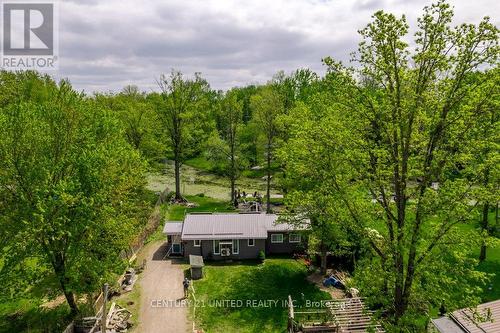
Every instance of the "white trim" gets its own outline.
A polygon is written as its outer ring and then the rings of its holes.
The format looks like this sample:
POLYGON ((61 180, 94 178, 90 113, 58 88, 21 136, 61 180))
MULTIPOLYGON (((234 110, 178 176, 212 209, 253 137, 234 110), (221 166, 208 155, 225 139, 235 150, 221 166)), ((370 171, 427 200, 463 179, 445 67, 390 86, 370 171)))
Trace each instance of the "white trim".
POLYGON ((232 247, 233 254, 239 254, 239 249, 240 245, 239 243, 239 239, 235 239, 231 242, 233 242, 232 247), (236 247, 235 245, 236 243, 236 247))
POLYGON ((300 243, 301 241, 301 235, 296 233, 290 233, 289 236, 289 243, 300 243), (291 237, 292 235, 295 236, 299 237, 298 238, 298 240, 296 240, 292 241, 291 237))
POLYGON ((196 247, 201 247, 201 240, 193 240, 193 246, 196 247))
POLYGON ((220 254, 220 241, 218 240, 213 240, 213 253, 214 255, 218 255, 220 254), (215 248, 216 249, 215 243, 218 242, 219 242, 219 251, 217 252, 216 252, 215 248))
POLYGON ((277 233, 275 234, 271 234, 271 243, 283 243, 284 239, 283 234, 281 233, 277 233), (279 241, 277 241, 273 240, 273 236, 281 236, 281 240, 279 241))
POLYGON ((251 247, 255 246, 255 239, 251 238, 253 239, 248 239, 247 242, 247 246, 249 247, 251 247), (250 241, 252 241, 252 244, 250 244, 250 241))

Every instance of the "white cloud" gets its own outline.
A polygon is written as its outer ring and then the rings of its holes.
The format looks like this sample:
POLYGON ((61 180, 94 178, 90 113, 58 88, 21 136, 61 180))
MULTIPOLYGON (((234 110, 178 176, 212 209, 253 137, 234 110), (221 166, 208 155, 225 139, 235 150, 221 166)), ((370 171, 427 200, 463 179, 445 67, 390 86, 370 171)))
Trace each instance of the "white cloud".
MULTIPOLYGON (((302 67, 307 67, 322 73, 321 58, 329 55, 341 60, 347 60, 359 41, 357 31, 368 23, 374 11, 381 9, 400 15, 404 13, 413 27, 423 7, 431 1, 372 0, 344 1, 312 0, 268 0, 238 1, 215 0, 185 1, 137 1, 127 0, 83 1, 65 1, 60 4, 60 68, 57 77, 68 77, 76 88, 91 91, 120 90, 125 84, 137 84, 143 90, 155 89, 155 78, 173 68, 180 70, 188 75, 199 72, 217 89, 225 89, 232 86, 267 81, 278 70, 290 71, 302 67)), ((495 0, 478 0, 473 2, 465 1, 453 1, 457 22, 478 22, 483 16, 498 13, 500 6, 495 0)), ((492 21, 498 23, 498 17, 493 16, 492 21)))

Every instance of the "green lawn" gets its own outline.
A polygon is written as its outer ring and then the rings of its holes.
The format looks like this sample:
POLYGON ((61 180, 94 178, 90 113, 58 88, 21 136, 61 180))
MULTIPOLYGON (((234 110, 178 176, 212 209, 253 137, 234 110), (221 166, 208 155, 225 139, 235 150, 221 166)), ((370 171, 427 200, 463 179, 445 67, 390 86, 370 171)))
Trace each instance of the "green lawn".
MULTIPOLYGON (((486 260, 478 264, 478 270, 493 275, 490 281, 483 291, 482 298, 484 302, 500 299, 500 244, 494 247, 488 247, 487 250, 486 260)), ((458 226, 459 230, 465 232, 476 231, 480 231, 479 223, 472 224, 462 224, 458 226)), ((489 222, 491 226, 495 225, 495 217, 494 212, 489 212, 489 222)), ((479 258, 480 249, 476 248, 472 254, 475 258, 479 258)), ((495 229, 499 230, 498 225, 495 229)), ((499 237, 498 233, 494 236, 499 237)))
POLYGON ((234 210, 227 201, 220 200, 204 196, 195 196, 189 195, 184 197, 190 202, 196 203, 199 206, 192 208, 188 208, 183 205, 172 205, 168 207, 168 221, 182 221, 186 213, 193 212, 230 212, 234 210))
POLYGON ((184 164, 185 164, 194 168, 208 172, 211 172, 213 167, 213 163, 202 156, 199 156, 185 161, 184 164))
POLYGON ((494 275, 484 291, 482 297, 484 302, 500 299, 500 247, 496 247, 487 250, 487 257, 485 261, 479 264, 478 269, 481 271, 494 275))
POLYGON ((244 261, 227 264, 207 263, 204 269, 204 279, 194 281, 196 304, 196 324, 206 332, 240 332, 244 333, 255 332, 285 332, 287 324, 287 307, 284 303, 289 295, 296 301, 298 306, 305 305, 305 300, 316 301, 330 299, 330 294, 321 291, 315 286, 306 280, 306 268, 304 264, 292 259, 282 259, 274 258, 265 260, 264 264, 254 261, 244 261), (277 304, 268 303, 269 307, 264 307, 262 302, 259 307, 258 301, 277 300, 277 304), (232 305, 220 304, 224 300, 242 301, 242 305, 236 303, 232 305), (252 306, 248 301, 258 302, 252 306))
POLYGON ((37 304, 39 300, 29 299, 20 299, 16 301, 11 301, 0 304, 0 332, 4 333, 19 332, 30 332, 34 333, 51 332, 62 332, 70 322, 69 313, 69 307, 64 303, 52 309, 45 309, 37 304))
MULTIPOLYGON (((485 302, 500 299, 500 243, 496 247, 487 247, 487 255, 486 260, 477 266, 478 270, 492 275, 490 282, 485 286, 481 296, 484 303, 485 302)), ((463 233, 465 239, 470 232, 480 232, 479 220, 473 223, 462 223, 455 226, 454 230, 460 233, 463 233)), ((378 220, 377 222, 370 225, 370 227, 375 229, 381 233, 386 234, 386 228, 382 221, 378 220)), ((490 226, 495 226, 495 213, 490 210, 489 217, 489 222, 490 226)), ((477 258, 479 257, 480 249, 479 247, 471 253, 472 257, 477 258)), ((500 228, 497 224, 496 227, 497 233, 493 236, 499 238, 498 231, 500 228)))

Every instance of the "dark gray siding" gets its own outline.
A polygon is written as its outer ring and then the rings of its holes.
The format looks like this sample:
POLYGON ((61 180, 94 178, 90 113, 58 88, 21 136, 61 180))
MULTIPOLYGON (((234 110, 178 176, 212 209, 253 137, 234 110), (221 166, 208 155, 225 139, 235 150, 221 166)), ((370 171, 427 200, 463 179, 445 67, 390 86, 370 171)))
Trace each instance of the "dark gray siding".
POLYGON ((201 247, 194 247, 194 241, 184 241, 184 256, 187 257, 191 254, 196 255, 202 255, 206 259, 220 260, 235 259, 254 259, 258 258, 258 254, 261 250, 265 252, 266 244, 266 239, 255 239, 255 246, 248 246, 248 239, 239 239, 239 254, 232 254, 229 256, 222 257, 219 255, 213 255, 213 240, 201 240, 201 247))
POLYGON ((254 259, 258 258, 258 254, 260 250, 265 251, 265 239, 255 239, 255 245, 253 246, 248 246, 248 240, 243 238, 240 242, 239 258, 244 259, 254 259))
POLYGON ((212 241, 208 240, 203 240, 201 241, 201 245, 200 247, 196 247, 195 248, 194 243, 195 242, 192 240, 182 242, 184 243, 184 256, 187 258, 190 254, 195 255, 202 255, 206 258, 207 254, 212 251, 212 241))
POLYGON ((223 256, 213 254, 213 240, 201 240, 201 247, 195 247, 192 240, 183 242, 184 252, 184 256, 187 258, 190 254, 197 255, 201 255, 206 259, 221 260, 236 259, 254 259, 258 258, 259 251, 264 251, 266 255, 279 254, 288 254, 304 252, 305 246, 305 240, 303 236, 300 243, 289 243, 289 232, 268 232, 268 239, 255 239, 255 246, 248 246, 248 239, 239 239, 239 254, 232 254, 229 256, 221 257, 223 256), (271 234, 283 234, 283 243, 271 243, 271 234))
POLYGON ((304 249, 304 239, 303 235, 300 243, 289 243, 289 232, 268 232, 268 237, 266 240, 266 254, 290 254, 300 252, 304 249), (283 234, 283 243, 271 243, 271 234, 283 234))

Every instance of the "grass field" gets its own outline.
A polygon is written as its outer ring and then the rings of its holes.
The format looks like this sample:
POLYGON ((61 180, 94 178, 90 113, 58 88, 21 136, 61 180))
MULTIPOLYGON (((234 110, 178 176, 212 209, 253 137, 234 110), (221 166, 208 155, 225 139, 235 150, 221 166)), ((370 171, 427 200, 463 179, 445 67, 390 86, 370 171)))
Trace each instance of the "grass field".
POLYGON ((189 208, 184 205, 173 205, 169 206, 167 214, 169 221, 182 221, 186 213, 193 212, 230 212, 234 210, 227 201, 219 200, 208 197, 202 196, 191 195, 187 195, 185 198, 190 202, 195 203, 198 205, 197 207, 189 208))
MULTIPOLYGON (((181 167, 181 191, 183 195, 188 196, 203 193, 205 196, 221 200, 225 200, 229 201, 230 197, 230 186, 227 178, 211 173, 203 169, 196 168, 190 165, 202 166, 207 162, 203 160, 195 159, 189 162, 181 167)), ((165 168, 160 168, 161 172, 151 172, 148 176, 148 189, 155 191, 162 191, 166 188, 171 190, 175 189, 173 165, 167 164, 165 168)), ((257 191, 264 194, 266 187, 266 182, 259 177, 253 178, 246 177, 242 175, 236 182, 236 187, 242 191, 250 193, 257 191)), ((277 189, 273 187, 274 183, 272 181, 271 191, 271 195, 278 194, 277 189)))
MULTIPOLYGON (((497 242, 496 246, 487 248, 487 255, 486 260, 478 264, 477 268, 478 270, 492 275, 490 282, 485 286, 481 297, 484 302, 500 299, 500 242, 497 242)), ((463 223, 456 226, 452 229, 457 232, 464 235, 464 240, 472 232, 479 232, 480 229, 478 221, 474 223, 463 223)), ((369 226, 383 233, 387 232, 385 226, 380 221, 369 226)), ((495 225, 495 216, 494 212, 489 212, 490 226, 495 225)), ((474 259, 479 257, 480 248, 479 247, 470 254, 474 259)), ((500 226, 497 225, 495 229, 500 230, 500 226)), ((498 237, 498 232, 496 236, 498 237)))
POLYGON ((70 322, 69 313, 69 307, 64 303, 56 307, 48 309, 40 307, 35 299, 22 299, 0 304, 0 333, 25 332, 35 333, 50 332, 62 332, 70 322))
POLYGON ((217 332, 239 332, 243 333, 270 332, 285 332, 287 324, 287 306, 283 303, 289 295, 296 301, 298 306, 305 305, 306 300, 316 301, 330 299, 330 294, 320 291, 317 287, 306 280, 306 268, 304 264, 292 259, 273 258, 265 260, 264 264, 254 261, 248 261, 226 264, 208 263, 204 268, 204 279, 194 281, 196 304, 196 323, 208 333, 217 332), (242 301, 241 306, 235 302, 232 306, 220 302, 224 300, 242 301), (253 300, 257 303, 248 304, 246 300, 253 300), (275 305, 269 301, 276 301, 275 305), (266 300, 268 307, 264 307, 266 300))

